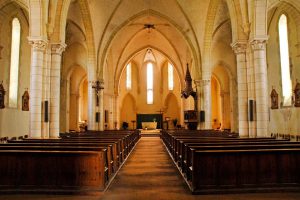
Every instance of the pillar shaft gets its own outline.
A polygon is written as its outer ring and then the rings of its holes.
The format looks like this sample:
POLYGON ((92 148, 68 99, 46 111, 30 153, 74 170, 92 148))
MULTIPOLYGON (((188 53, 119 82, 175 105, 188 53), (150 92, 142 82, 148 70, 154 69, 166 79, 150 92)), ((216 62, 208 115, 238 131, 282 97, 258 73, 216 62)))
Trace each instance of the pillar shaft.
POLYGON ((255 76, 255 86, 256 104, 256 108, 257 128, 257 136, 267 136, 268 130, 268 95, 267 74, 266 53, 266 40, 260 39, 258 40, 253 40, 251 43, 253 51, 254 64, 255 76))
POLYGON ((61 64, 61 57, 66 45, 64 44, 52 44, 51 49, 51 61, 50 82, 50 119, 49 134, 50 138, 57 138, 59 135, 59 127, 60 107, 60 82, 61 76, 60 78, 61 64))
POLYGON ((29 42, 32 46, 31 68, 30 89, 30 128, 29 137, 34 138, 41 138, 42 134, 41 124, 42 118, 42 100, 43 78, 43 72, 44 56, 47 44, 46 40, 40 39, 29 39, 29 42))
POLYGON ((202 80, 203 96, 203 103, 205 114, 205 118, 204 129, 210 129, 212 128, 212 124, 211 122, 212 118, 212 114, 211 98, 211 83, 210 79, 205 79, 207 80, 202 80))
POLYGON ((97 130, 96 117, 96 95, 95 91, 92 87, 93 84, 92 81, 89 81, 88 86, 88 130, 97 130))
POLYGON ((233 49, 236 55, 237 63, 237 75, 238 81, 237 79, 238 85, 238 119, 239 125, 238 123, 239 129, 239 135, 243 137, 247 137, 249 136, 248 115, 248 94, 247 89, 248 91, 247 84, 247 72, 246 53, 247 43, 245 42, 237 42, 233 44, 232 45, 233 49))

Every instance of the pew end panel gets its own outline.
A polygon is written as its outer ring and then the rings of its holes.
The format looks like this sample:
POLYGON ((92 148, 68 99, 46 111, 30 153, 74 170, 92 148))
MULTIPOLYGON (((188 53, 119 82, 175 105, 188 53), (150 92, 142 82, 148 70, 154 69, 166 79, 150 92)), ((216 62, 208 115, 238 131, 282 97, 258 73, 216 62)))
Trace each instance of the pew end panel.
POLYGON ((102 151, 45 151, 27 150, 23 151, 11 150, 2 150, 0 153, 0 189, 1 193, 59 193, 63 194, 76 193, 82 193, 99 192, 104 190, 107 183, 105 163, 106 157, 106 150, 102 151))

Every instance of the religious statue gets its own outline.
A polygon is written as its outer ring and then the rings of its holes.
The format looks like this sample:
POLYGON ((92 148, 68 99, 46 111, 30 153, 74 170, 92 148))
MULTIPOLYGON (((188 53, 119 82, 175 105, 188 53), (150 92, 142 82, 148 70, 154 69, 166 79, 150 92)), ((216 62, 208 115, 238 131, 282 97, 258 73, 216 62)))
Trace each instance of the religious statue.
POLYGON ((295 96, 295 101, 294 106, 296 107, 300 107, 300 84, 297 80, 296 82, 297 82, 294 90, 295 96))
POLYGON ((29 111, 29 95, 28 90, 26 90, 23 95, 22 98, 22 111, 29 111))
POLYGON ((5 95, 5 91, 3 85, 3 80, 0 84, 0 109, 4 109, 5 107, 4 103, 5 95))
POLYGON ((278 109, 278 94, 274 88, 273 88, 271 92, 271 96, 270 94, 271 100, 271 109, 278 109))

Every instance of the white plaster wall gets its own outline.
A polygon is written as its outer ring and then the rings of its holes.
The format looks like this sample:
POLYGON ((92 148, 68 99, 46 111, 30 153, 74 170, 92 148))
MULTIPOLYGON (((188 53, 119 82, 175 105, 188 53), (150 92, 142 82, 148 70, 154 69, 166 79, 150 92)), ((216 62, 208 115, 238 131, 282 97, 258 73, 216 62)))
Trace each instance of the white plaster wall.
MULTIPOLYGON (((290 60, 292 64, 292 75, 291 77, 293 85, 293 90, 295 86, 296 79, 300 80, 300 62, 296 45, 299 43, 297 28, 294 19, 290 16, 290 12, 288 12, 280 7, 279 7, 274 14, 270 22, 268 29, 269 38, 267 46, 267 53, 268 75, 268 93, 270 96, 272 88, 276 90, 279 95, 279 104, 282 100, 282 90, 281 77, 280 58, 278 28, 278 20, 281 14, 284 13, 287 15, 288 19, 289 43, 290 60)), ((292 134, 300 135, 300 125, 299 121, 300 113, 300 108, 290 107, 282 107, 278 106, 281 108, 274 110, 270 110, 269 129, 269 133, 292 134)), ((271 106, 271 100, 269 96, 269 107, 271 106)))
POLYGON ((164 109, 168 112, 164 116, 171 115, 167 117, 178 118, 178 123, 180 123, 180 110, 179 108, 181 88, 178 73, 174 68, 174 90, 171 93, 168 89, 168 87, 167 80, 168 82, 167 71, 167 61, 165 57, 157 51, 153 50, 154 55, 156 59, 156 66, 154 66, 154 104, 148 105, 146 101, 146 67, 143 63, 143 59, 146 52, 146 49, 138 55, 133 59, 132 66, 132 88, 129 92, 126 88, 126 72, 124 68, 120 79, 119 88, 119 95, 121 115, 120 122, 127 121, 131 125, 131 120, 136 120, 136 114, 156 114, 160 109, 164 109), (173 94, 176 99, 177 103, 177 107, 175 107, 174 101, 170 102, 166 102, 168 97, 169 93, 173 94), (132 109, 132 105, 134 110, 133 113, 127 109, 132 109), (165 107, 169 105, 168 109, 165 107))
POLYGON ((2 51, 2 59, 0 59, 0 81, 4 80, 3 81, 3 85, 6 91, 5 105, 5 109, 0 109, 0 137, 9 136, 7 137, 21 136, 29 133, 29 111, 22 111, 22 96, 26 88, 30 89, 30 63, 31 57, 30 46, 27 39, 28 35, 28 27, 27 20, 23 13, 14 6, 10 5, 4 9, 6 9, 7 16, 0 19, 2 25, 0 31, 0 44, 4 47, 2 51), (10 69, 11 33, 11 21, 14 17, 18 17, 21 24, 21 39, 20 50, 19 73, 18 96, 18 104, 17 108, 8 108, 8 101, 10 69))

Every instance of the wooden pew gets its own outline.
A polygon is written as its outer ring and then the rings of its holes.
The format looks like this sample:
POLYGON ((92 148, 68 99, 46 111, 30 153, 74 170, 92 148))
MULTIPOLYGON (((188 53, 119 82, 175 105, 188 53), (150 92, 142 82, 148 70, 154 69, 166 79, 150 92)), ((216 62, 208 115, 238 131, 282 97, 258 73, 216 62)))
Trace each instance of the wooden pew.
POLYGON ((22 192, 27 192, 72 193, 86 193, 103 191, 111 181, 121 164, 123 164, 126 158, 137 142, 139 138, 139 134, 134 131, 129 133, 119 133, 113 134, 109 133, 86 136, 74 137, 73 136, 61 139, 37 139, 23 138, 23 140, 8 140, 8 143, 0 144, 0 162, 6 163, 0 166, 0 179, 3 177, 2 181, 0 180, 0 191, 9 193, 22 192), (24 171, 15 168, 21 166, 19 160, 27 159, 24 163, 25 167, 24 171), (31 172, 31 167, 27 167, 27 163, 33 163, 31 172), (27 183, 25 178, 21 177, 23 176, 31 179, 27 183), (72 165, 70 171, 68 171, 68 165, 72 165), (7 166, 14 166, 15 170, 11 169, 7 166), (97 169, 102 169, 103 165, 103 172, 97 169), (69 178, 71 174, 74 178, 69 178), (23 152, 21 155, 17 152, 23 152), (45 176, 41 176, 42 172, 45 176))
POLYGON ((193 152, 192 159, 192 179, 189 185, 194 194, 223 193, 260 192, 300 191, 300 174, 299 170, 300 166, 300 148, 286 149, 254 149, 232 150, 198 150, 193 152))
POLYGON ((300 165, 300 142, 289 142, 290 138, 279 140, 272 138, 242 138, 212 137, 208 135, 201 137, 204 134, 190 134, 186 132, 176 132, 170 133, 166 132, 162 135, 162 139, 173 160, 184 177, 191 190, 194 194, 224 193, 241 192, 274 191, 300 191, 300 172, 296 170, 300 165), (280 161, 279 170, 268 172, 263 172, 259 171, 262 166, 266 171, 266 166, 273 167, 275 159, 277 165, 280 161), (247 182, 247 177, 253 177, 252 174, 265 177, 256 182, 247 182), (291 171, 297 178, 291 176, 291 171), (248 161, 249 153, 252 158, 248 161), (264 159, 269 164, 264 164, 264 159), (281 170, 283 174, 278 174, 281 170), (285 162, 288 164, 281 164, 285 162))
POLYGON ((28 147, 27 149, 13 150, 0 150, 0 187, 1 193, 31 192, 68 193, 98 192, 105 189, 107 182, 105 171, 106 149, 104 148, 95 151, 81 150, 83 151, 64 150, 61 148, 51 150, 47 150, 42 148, 33 150, 28 147))
POLYGON ((245 144, 233 144, 235 143, 227 144, 225 143, 218 146, 210 145, 205 146, 201 146, 198 144, 190 145, 192 144, 185 144, 186 148, 185 149, 184 155, 182 159, 182 171, 186 176, 187 180, 191 180, 191 168, 193 165, 193 153, 194 151, 203 150, 242 150, 263 149, 291 149, 300 148, 300 143, 288 144, 289 143, 283 144, 276 144, 274 143, 270 144, 266 143, 258 144, 249 144, 251 143, 245 144))
POLYGON ((73 150, 73 151, 80 150, 96 150, 100 148, 107 148, 106 158, 106 162, 105 166, 107 166, 108 170, 108 178, 110 178, 113 174, 115 172, 118 170, 119 164, 116 158, 115 159, 116 151, 115 147, 112 144, 108 143, 75 143, 77 144, 71 143, 54 143, 50 142, 36 143, 25 142, 25 143, 13 141, 9 141, 9 143, 4 144, 0 144, 0 150, 9 150, 7 149, 14 150, 20 150, 29 148, 34 150, 41 147, 45 147, 42 149, 46 149, 48 147, 48 149, 66 149, 70 151, 73 150))

